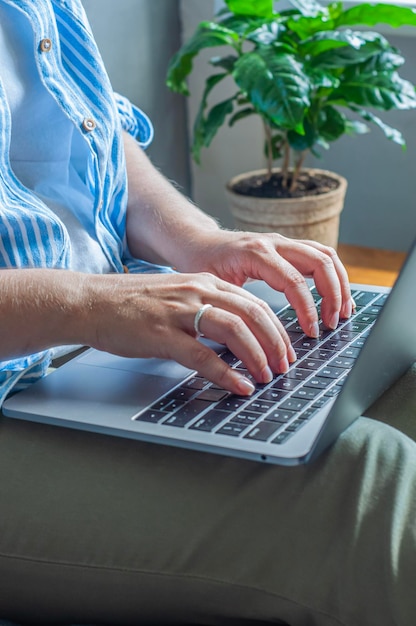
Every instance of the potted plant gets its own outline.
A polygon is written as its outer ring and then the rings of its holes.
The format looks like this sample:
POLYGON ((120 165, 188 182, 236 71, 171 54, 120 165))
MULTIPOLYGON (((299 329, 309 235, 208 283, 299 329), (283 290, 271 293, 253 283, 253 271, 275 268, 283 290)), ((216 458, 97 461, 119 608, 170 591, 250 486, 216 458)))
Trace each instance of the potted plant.
POLYGON ((260 116, 264 130, 264 148, 267 166, 264 170, 242 174, 228 183, 227 194, 237 200, 237 208, 230 205, 238 227, 266 231, 276 230, 289 236, 312 238, 333 246, 337 245, 339 217, 346 188, 346 179, 332 172, 304 168, 307 153, 315 155, 345 134, 367 133, 371 124, 378 126, 388 139, 404 147, 406 143, 401 133, 388 125, 373 112, 416 108, 415 86, 399 76, 398 69, 404 62, 402 55, 379 33, 362 29, 381 23, 394 27, 416 24, 416 13, 408 7, 385 4, 359 4, 346 9, 340 1, 323 6, 315 0, 290 0, 291 8, 276 12, 274 0, 225 0, 225 8, 217 14, 214 21, 202 21, 193 35, 172 58, 168 67, 167 84, 170 89, 189 96, 186 79, 191 72, 194 57, 203 49, 218 47, 220 54, 209 59, 213 72, 206 80, 193 130, 192 155, 198 164, 202 147, 208 147, 219 129, 227 122, 230 126, 253 115, 260 116), (217 84, 231 78, 234 91, 225 100, 209 102, 217 84), (299 220, 310 224, 306 231, 296 224, 299 220), (282 163, 279 168, 273 166, 277 158, 282 163))

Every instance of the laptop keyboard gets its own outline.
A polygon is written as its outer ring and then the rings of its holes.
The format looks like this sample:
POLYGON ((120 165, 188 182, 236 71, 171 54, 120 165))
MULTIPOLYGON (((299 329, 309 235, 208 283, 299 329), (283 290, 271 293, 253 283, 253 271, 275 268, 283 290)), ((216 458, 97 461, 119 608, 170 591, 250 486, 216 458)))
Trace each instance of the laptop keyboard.
MULTIPOLYGON (((305 335, 298 323, 295 311, 290 305, 279 311, 278 316, 285 327, 297 355, 297 361, 291 365, 287 373, 276 375, 269 384, 257 384, 241 362, 226 348, 219 356, 232 367, 240 371, 255 384, 256 390, 251 397, 236 396, 196 374, 191 376, 178 387, 153 403, 151 407, 132 418, 141 422, 158 423, 172 427, 210 432, 220 436, 239 437, 282 444, 305 424, 330 400, 338 394, 347 375, 359 353, 387 297, 379 292, 355 291, 353 297, 356 303, 356 310, 348 320, 341 320, 336 330, 328 330, 321 322, 319 338, 313 339, 305 335)), ((321 299, 316 290, 311 289, 319 313, 321 299)))

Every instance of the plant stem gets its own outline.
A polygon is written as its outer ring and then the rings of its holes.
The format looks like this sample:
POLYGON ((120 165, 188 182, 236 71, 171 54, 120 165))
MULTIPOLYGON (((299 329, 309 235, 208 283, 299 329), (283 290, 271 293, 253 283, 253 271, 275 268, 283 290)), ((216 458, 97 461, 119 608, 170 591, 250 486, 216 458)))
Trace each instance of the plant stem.
POLYGON ((283 188, 287 188, 288 173, 290 162, 290 149, 289 142, 285 140, 284 147, 284 157, 282 167, 282 184, 283 188))
POLYGON ((272 135, 271 128, 264 121, 264 127, 266 142, 267 167, 267 173, 266 180, 269 181, 272 175, 273 151, 272 144, 272 135))
POLYGON ((293 192, 296 190, 298 178, 304 162, 306 155, 306 151, 302 151, 297 161, 295 170, 294 171, 289 192, 293 192))

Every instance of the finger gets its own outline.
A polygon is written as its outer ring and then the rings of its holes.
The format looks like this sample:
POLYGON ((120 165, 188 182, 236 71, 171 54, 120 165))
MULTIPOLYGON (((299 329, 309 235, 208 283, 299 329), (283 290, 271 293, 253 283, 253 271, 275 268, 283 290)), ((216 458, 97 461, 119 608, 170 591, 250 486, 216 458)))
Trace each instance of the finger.
POLYGON ((189 335, 183 332, 180 338, 176 338, 173 358, 186 367, 197 371, 202 376, 220 387, 237 395, 248 396, 254 392, 255 388, 254 384, 240 371, 230 367, 210 348, 189 335))
POLYGON ((309 254, 306 258, 312 263, 312 267, 309 273, 305 261, 305 256, 301 259, 293 259, 294 263, 302 265, 301 271, 308 275, 312 276, 318 291, 322 297, 321 310, 321 315, 324 323, 331 328, 335 328, 340 317, 345 318, 350 317, 352 310, 352 303, 350 287, 347 272, 338 255, 334 249, 316 242, 310 241, 300 241, 301 244, 307 246, 309 254))
POLYGON ((242 339, 242 335, 235 336, 234 327, 242 321, 256 339, 261 348, 258 352, 260 363, 252 366, 254 372, 262 370, 266 365, 263 358, 263 352, 266 356, 266 360, 273 372, 279 372, 286 371, 288 367, 288 361, 293 362, 296 356, 291 346, 289 337, 280 321, 268 305, 257 297, 239 288, 230 294, 229 289, 220 297, 211 294, 211 303, 216 307, 214 311, 210 309, 205 311, 199 322, 201 332, 220 343, 227 342, 231 339, 235 342, 242 339), (204 330, 201 330, 202 321, 204 330))
POLYGON ((286 372, 289 367, 286 345, 280 333, 274 331, 269 340, 269 344, 262 344, 258 337, 245 322, 243 318, 218 307, 213 307, 206 311, 201 321, 200 327, 205 336, 219 343, 224 343, 236 357, 240 359, 258 383, 269 383, 273 377, 273 372, 286 372))

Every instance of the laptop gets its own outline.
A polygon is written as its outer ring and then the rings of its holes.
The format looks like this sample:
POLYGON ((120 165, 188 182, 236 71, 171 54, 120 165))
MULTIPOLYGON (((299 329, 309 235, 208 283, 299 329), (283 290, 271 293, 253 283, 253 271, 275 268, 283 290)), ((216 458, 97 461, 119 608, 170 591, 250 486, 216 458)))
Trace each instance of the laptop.
MULTIPOLYGON (((4 414, 10 417, 136 439, 157 444, 177 446, 282 465, 296 465, 314 460, 386 390, 405 373, 416 360, 416 325, 413 318, 416 307, 416 242, 410 252, 393 289, 353 284, 351 291, 358 307, 352 318, 342 321, 334 332, 322 327, 319 339, 307 338, 298 324, 295 312, 282 296, 260 281, 248 283, 246 288, 267 301, 285 326, 298 357, 285 375, 276 375, 270 384, 257 385, 254 395, 248 398, 232 395, 176 362, 157 359, 129 359, 90 349, 28 388, 8 398, 3 405, 4 414)), ((207 341, 219 356, 233 367, 244 370, 244 365, 226 347, 207 341)), ((312 293, 319 311, 320 296, 312 286, 312 293)))

